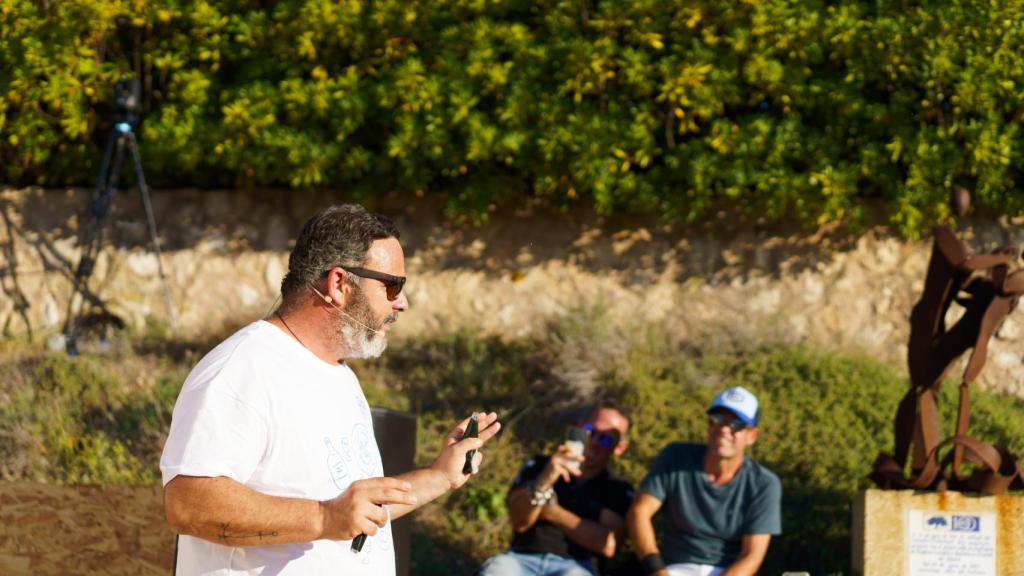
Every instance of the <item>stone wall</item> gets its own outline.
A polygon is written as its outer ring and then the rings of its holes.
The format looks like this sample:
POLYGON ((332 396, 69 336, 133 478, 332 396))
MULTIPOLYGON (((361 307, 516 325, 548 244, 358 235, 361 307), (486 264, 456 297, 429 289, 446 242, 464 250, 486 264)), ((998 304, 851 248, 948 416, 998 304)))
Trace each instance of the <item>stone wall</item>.
MULTIPOLYGON (((878 224, 858 233, 832 228, 808 231, 792 225, 758 222, 725 211, 693 226, 663 226, 652 219, 596 216, 584 209, 558 214, 536 206, 495 212, 487 225, 464 229, 443 221, 439 205, 429 199, 412 203, 384 196, 363 202, 397 219, 406 249, 411 307, 393 332, 399 338, 465 327, 519 338, 544 328, 549 318, 599 309, 618 330, 635 330, 649 323, 667 323, 680 339, 720 338, 778 340, 866 353, 903 369, 905 360, 909 310, 919 295, 930 249, 928 241, 903 241, 878 224)), ((307 217, 324 205, 347 200, 340 194, 263 191, 244 192, 177 190, 152 193, 178 334, 186 339, 219 334, 264 315, 273 307, 291 240, 307 217)), ((71 271, 79 259, 78 224, 88 222, 87 205, 92 191, 26 189, 0 192, 0 243, 3 247, 0 323, 8 338, 31 336, 40 341, 61 331, 71 288, 71 271), (17 293, 25 295, 29 308, 19 311, 17 293)), ((123 191, 107 224, 91 288, 120 316, 139 330, 149 318, 167 322, 161 285, 138 193, 123 191)), ((1024 396, 1024 322, 1018 309, 993 340, 980 385, 1024 396)), ((1021 220, 978 216, 961 226, 961 237, 978 252, 1003 244, 1024 245, 1021 220)))

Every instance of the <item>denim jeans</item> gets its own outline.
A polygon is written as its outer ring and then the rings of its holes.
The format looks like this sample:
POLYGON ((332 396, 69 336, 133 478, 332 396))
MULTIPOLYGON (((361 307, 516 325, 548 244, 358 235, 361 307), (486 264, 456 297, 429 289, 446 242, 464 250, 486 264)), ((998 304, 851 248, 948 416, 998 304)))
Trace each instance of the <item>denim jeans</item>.
POLYGON ((526 553, 511 551, 493 557, 487 560, 477 572, 475 576, 595 576, 591 563, 548 553, 526 553))

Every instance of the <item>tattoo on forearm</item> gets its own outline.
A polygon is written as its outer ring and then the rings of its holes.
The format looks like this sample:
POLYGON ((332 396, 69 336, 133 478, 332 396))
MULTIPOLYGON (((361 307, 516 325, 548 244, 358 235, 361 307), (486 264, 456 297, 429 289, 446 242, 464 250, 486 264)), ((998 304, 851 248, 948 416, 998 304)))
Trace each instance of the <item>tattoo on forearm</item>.
POLYGON ((234 533, 230 531, 230 523, 222 523, 220 526, 220 531, 217 536, 218 540, 225 542, 232 540, 239 540, 255 538, 261 540, 264 538, 269 538, 279 536, 279 531, 260 531, 250 534, 244 534, 234 533))

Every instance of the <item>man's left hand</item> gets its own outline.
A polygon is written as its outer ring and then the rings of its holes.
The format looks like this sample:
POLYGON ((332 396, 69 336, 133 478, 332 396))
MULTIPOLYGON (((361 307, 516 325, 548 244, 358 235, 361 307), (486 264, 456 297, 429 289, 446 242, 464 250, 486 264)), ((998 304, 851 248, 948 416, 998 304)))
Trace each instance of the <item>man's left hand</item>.
POLYGON ((463 473, 466 455, 470 450, 477 449, 476 458, 482 460, 482 453, 478 449, 500 430, 500 424, 497 420, 497 414, 493 413, 478 415, 478 426, 479 432, 477 438, 463 438, 470 419, 465 419, 446 435, 443 448, 431 468, 442 472, 448 480, 451 489, 456 489, 462 486, 468 479, 470 475, 463 473))

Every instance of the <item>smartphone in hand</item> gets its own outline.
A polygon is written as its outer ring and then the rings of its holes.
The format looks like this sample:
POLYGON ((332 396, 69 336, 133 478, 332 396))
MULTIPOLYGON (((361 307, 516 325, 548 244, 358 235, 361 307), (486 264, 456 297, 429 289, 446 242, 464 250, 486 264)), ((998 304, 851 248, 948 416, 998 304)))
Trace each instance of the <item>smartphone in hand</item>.
MULTIPOLYGON (((586 431, 579 427, 571 427, 567 433, 566 444, 574 454, 583 455, 586 444, 588 439, 586 431)), ((577 471, 581 470, 580 469, 581 462, 577 461, 569 461, 567 466, 577 471)))

